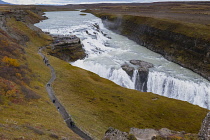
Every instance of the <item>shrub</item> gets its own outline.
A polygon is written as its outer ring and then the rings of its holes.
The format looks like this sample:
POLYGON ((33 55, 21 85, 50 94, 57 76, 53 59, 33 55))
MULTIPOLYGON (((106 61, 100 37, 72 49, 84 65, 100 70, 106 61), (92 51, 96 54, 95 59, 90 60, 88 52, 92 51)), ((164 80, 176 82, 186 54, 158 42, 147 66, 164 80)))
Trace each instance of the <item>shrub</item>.
POLYGON ((25 125, 25 127, 31 130, 35 133, 40 135, 44 135, 45 133, 42 131, 38 129, 28 125, 25 125))
POLYGON ((40 99, 41 97, 41 96, 37 94, 33 91, 29 89, 24 86, 22 86, 21 89, 25 96, 25 98, 30 100, 31 99, 40 99))
POLYGON ((52 138, 56 139, 60 139, 59 138, 58 136, 54 134, 53 134, 48 135, 52 138))
POLYGON ((20 65, 18 61, 17 60, 17 59, 10 58, 6 56, 4 58, 3 56, 2 62, 3 62, 10 66, 19 67, 20 65))

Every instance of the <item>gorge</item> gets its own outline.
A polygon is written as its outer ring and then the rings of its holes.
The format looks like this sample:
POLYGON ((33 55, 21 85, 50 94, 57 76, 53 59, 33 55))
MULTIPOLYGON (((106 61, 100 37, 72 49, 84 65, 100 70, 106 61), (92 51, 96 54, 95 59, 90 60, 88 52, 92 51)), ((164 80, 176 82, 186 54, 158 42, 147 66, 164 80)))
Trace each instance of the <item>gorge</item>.
POLYGON ((78 60, 70 64, 93 72, 116 83, 117 84, 127 88, 140 90, 144 91, 151 92, 171 98, 187 101, 193 104, 198 105, 205 108, 210 108, 210 99, 209 95, 210 90, 210 86, 209 82, 197 74, 178 65, 166 60, 162 56, 151 51, 122 36, 115 33, 105 28, 101 20, 93 15, 89 14, 85 16, 80 16, 80 12, 76 11, 69 12, 52 12, 46 13, 46 16, 50 18, 36 25, 44 31, 52 34, 63 35, 67 35, 72 34, 80 37, 84 48, 87 54, 86 58, 82 60, 78 60), (149 69, 148 78, 146 78, 146 89, 139 88, 139 85, 142 85, 145 81, 139 80, 139 74, 137 70, 133 68, 132 76, 130 76, 120 67, 125 64, 127 64, 132 60, 142 60, 153 64, 155 66, 149 69), (72 18, 76 19, 74 21, 70 20, 72 18), (69 20, 65 19, 69 18, 69 20))
MULTIPOLYGON (((125 37, 116 34, 105 28, 100 19, 90 14, 84 15, 77 11, 69 12, 71 8, 63 9, 63 6, 23 6, 1 6, 0 37, 0 59, 1 57, 0 79, 0 139, 66 139, 81 140, 82 138, 77 135, 67 127, 57 110, 60 105, 55 108, 53 105, 56 101, 49 98, 46 89, 46 83, 54 77, 56 72, 56 80, 52 83, 47 84, 47 90, 53 90, 57 98, 71 115, 72 118, 76 125, 87 134, 96 140, 104 137, 104 133, 111 126, 118 129, 123 132, 128 132, 131 127, 142 129, 151 128, 157 130, 164 128, 179 132, 178 136, 188 139, 197 138, 199 130, 202 137, 208 136, 208 115, 206 115, 209 110, 186 102, 169 98, 148 92, 143 92, 132 89, 137 89, 145 91, 149 91, 149 85, 156 90, 157 84, 165 83, 168 87, 161 87, 160 91, 164 90, 172 90, 170 87, 176 86, 180 87, 188 85, 188 89, 178 90, 182 92, 193 90, 194 86, 200 90, 208 86, 208 81, 196 74, 192 72, 166 60, 160 55, 148 50, 125 37), (47 66, 55 68, 52 74, 49 69, 44 65, 43 59, 37 52, 42 46, 46 46, 46 50, 41 51, 47 57, 45 60, 47 66), (43 14, 43 9, 46 11, 52 11, 69 10, 65 12, 47 12, 48 20, 42 21, 47 18, 43 14), (43 26, 45 33, 32 24, 39 23, 43 26), (92 70, 92 72, 79 68, 75 65, 83 66, 86 69, 92 70), (79 58, 82 59, 70 64, 65 61, 74 61, 79 58), (68 37, 72 40, 74 45, 72 47, 68 37), (49 36, 48 31, 57 36, 49 36), (79 37, 81 41, 77 38, 70 35, 75 35, 79 37), (101 77, 93 73, 98 72, 101 77), (153 86, 150 81, 155 81, 153 86), (86 56, 83 52, 84 48, 86 52, 86 56), (112 81, 104 79, 108 77, 112 81), (202 119, 203 123, 201 128, 202 119)), ((202 100, 209 101, 201 97, 199 93, 199 98, 194 98, 205 105, 202 100)), ((92 5, 85 5, 88 7, 92 5)))

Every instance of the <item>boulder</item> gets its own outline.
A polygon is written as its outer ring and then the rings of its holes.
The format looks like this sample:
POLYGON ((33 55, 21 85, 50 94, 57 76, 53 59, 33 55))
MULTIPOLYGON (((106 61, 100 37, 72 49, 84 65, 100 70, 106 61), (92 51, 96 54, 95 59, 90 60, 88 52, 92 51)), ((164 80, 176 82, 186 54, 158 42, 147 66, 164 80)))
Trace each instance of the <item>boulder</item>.
POLYGON ((103 139, 104 140, 128 140, 128 133, 120 131, 120 130, 110 127, 105 133, 105 135, 103 139))
POLYGON ((151 63, 139 60, 130 60, 130 63, 134 65, 137 65, 143 68, 148 68, 146 69, 151 68, 155 66, 151 63))
POLYGON ((207 114, 207 115, 204 119, 202 123, 201 128, 198 135, 199 135, 200 139, 203 140, 209 140, 210 138, 210 112, 208 113, 207 114))
POLYGON ((153 129, 145 129, 131 128, 129 134, 133 134, 136 138, 138 140, 151 140, 155 137, 159 135, 158 131, 157 131, 153 129))
POLYGON ((48 52, 49 54, 59 58, 68 62, 70 62, 75 61, 79 59, 83 59, 86 55, 82 45, 79 38, 77 36, 73 35, 67 36, 59 35, 54 35, 52 36, 54 40, 52 44, 51 43, 51 48, 48 52))
POLYGON ((171 135, 172 135, 172 131, 167 128, 161 128, 159 131, 160 136, 166 138, 171 135))
MULTIPOLYGON (((194 139, 198 139, 198 135, 197 134, 185 133, 183 130, 182 132, 170 130, 167 128, 163 128, 159 130, 151 129, 147 129, 131 128, 129 133, 120 131, 120 130, 110 127, 106 132, 104 137, 103 140, 153 140, 158 139, 162 140, 167 139, 175 139, 179 138, 183 139, 187 137, 194 139)), ((209 140, 209 139, 208 135, 205 135, 204 139, 201 140, 209 140)))
POLYGON ((124 71, 132 78, 133 77, 133 73, 135 69, 134 67, 130 66, 128 65, 130 64, 125 64, 121 66, 124 71))

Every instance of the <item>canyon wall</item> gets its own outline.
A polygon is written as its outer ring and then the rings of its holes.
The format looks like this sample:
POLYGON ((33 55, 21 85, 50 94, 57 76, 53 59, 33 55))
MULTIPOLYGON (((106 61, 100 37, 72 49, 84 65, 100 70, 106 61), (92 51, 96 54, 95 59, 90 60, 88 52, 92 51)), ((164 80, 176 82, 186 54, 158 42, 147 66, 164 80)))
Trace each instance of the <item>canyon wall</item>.
POLYGON ((143 46, 147 47, 149 49, 162 55, 167 59, 176 63, 197 73, 210 81, 210 41, 207 34, 197 25, 192 27, 191 24, 182 24, 178 22, 166 20, 162 20, 156 19, 149 17, 133 16, 129 15, 120 16, 108 14, 94 14, 99 17, 103 20, 104 25, 111 30, 115 32, 123 35, 143 46))

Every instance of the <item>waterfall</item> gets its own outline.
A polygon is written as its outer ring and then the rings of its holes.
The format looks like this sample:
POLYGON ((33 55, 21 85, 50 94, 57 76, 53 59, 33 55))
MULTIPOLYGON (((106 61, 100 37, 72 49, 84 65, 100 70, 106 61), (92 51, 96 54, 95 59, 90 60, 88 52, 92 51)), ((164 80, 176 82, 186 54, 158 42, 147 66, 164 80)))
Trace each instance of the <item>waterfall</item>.
POLYGON ((170 76, 163 72, 151 71, 153 72, 149 72, 148 80, 147 84, 148 92, 152 92, 157 94, 171 98, 187 101, 193 104, 198 105, 205 108, 210 108, 210 95, 209 97, 210 91, 210 86, 203 82, 198 83, 191 81, 178 79, 174 77, 170 76))
POLYGON ((198 105, 202 107, 210 109, 210 83, 198 75, 173 63, 166 60, 160 55, 149 50, 142 46, 141 46, 125 37, 114 33, 110 31, 103 26, 102 21, 98 18, 88 13, 86 16, 80 16, 80 11, 73 11, 69 12, 49 12, 45 14, 50 18, 44 21, 37 24, 36 25, 46 32, 50 32, 52 34, 66 35, 71 34, 77 35, 80 39, 88 56, 83 60, 79 60, 70 64, 88 70, 97 74, 102 77, 110 80, 121 86, 128 88, 146 92, 150 92, 171 98, 177 99, 189 102, 193 104, 198 105), (128 75, 121 67, 124 63, 129 63, 130 60, 142 60, 154 64, 154 68, 150 69, 149 73, 142 73, 135 68, 132 74, 128 75))
POLYGON ((92 61, 85 62, 81 60, 79 60, 74 63, 73 64, 73 65, 87 70, 95 73, 99 75, 99 76, 110 80, 121 86, 131 89, 135 89, 135 86, 133 81, 122 68, 110 67, 106 67, 106 65, 102 65, 98 63, 95 63, 92 61))

